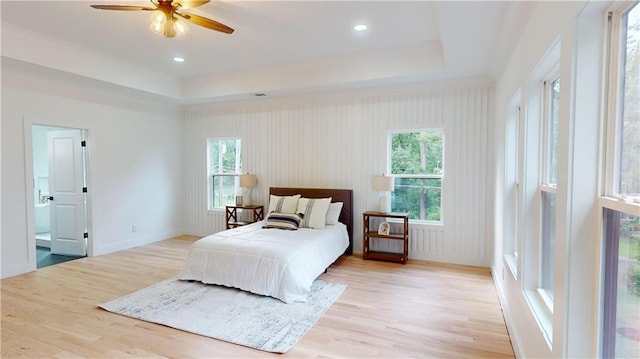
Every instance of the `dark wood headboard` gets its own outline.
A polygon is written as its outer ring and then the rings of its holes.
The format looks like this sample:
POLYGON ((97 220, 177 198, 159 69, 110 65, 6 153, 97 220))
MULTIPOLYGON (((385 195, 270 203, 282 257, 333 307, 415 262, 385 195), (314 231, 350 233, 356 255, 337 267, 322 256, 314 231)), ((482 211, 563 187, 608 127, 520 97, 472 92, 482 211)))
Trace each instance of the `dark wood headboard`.
POLYGON ((269 193, 273 195, 284 196, 299 194, 303 197, 310 198, 324 198, 331 197, 333 202, 343 202, 342 211, 339 218, 340 222, 346 225, 349 237, 349 246, 345 252, 345 254, 351 255, 353 251, 353 191, 345 189, 332 189, 310 188, 296 188, 274 187, 270 187, 269 193))

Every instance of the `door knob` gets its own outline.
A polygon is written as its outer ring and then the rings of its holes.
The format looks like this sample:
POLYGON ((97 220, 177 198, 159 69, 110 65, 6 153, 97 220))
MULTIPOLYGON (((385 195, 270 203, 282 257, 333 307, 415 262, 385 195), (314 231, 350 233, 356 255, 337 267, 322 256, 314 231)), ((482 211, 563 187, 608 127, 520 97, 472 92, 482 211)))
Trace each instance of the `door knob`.
POLYGON ((47 198, 51 201, 55 199, 53 198, 55 197, 51 196, 47 198))

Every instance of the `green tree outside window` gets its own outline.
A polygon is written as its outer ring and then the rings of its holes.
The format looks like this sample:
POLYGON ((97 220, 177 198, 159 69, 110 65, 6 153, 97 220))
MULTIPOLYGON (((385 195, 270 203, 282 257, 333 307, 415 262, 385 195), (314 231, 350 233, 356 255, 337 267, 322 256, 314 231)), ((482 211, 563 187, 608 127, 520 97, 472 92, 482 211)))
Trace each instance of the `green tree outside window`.
POLYGON ((235 196, 240 194, 239 183, 239 176, 242 172, 241 139, 237 138, 228 138, 224 139, 210 139, 207 141, 208 153, 208 165, 211 182, 211 203, 210 208, 221 208, 227 205, 235 204, 235 196))
POLYGON ((433 221, 441 221, 442 182, 444 173, 443 160, 444 134, 442 130, 427 130, 416 132, 395 132, 391 134, 391 175, 395 177, 394 188, 391 198, 391 211, 408 213, 410 219, 433 221))

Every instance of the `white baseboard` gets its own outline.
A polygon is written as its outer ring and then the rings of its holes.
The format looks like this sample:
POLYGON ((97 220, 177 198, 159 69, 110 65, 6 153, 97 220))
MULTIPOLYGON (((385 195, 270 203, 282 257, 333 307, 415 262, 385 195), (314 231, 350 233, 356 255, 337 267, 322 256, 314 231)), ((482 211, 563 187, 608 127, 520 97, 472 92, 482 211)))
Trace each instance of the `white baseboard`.
POLYGON ((515 329, 511 322, 510 317, 503 293, 503 288, 502 284, 501 279, 496 277, 496 271, 494 266, 491 266, 491 273, 492 277, 497 293, 499 302, 501 306, 502 311, 505 322, 510 339, 513 351, 516 358, 523 358, 519 345, 518 334, 515 329))
POLYGON ((41 247, 49 248, 51 247, 51 243, 50 240, 43 239, 39 238, 36 238, 36 246, 41 247))
POLYGON ((488 258, 471 257, 463 256, 458 256, 442 254, 435 254, 420 252, 421 253, 414 252, 410 250, 408 254, 410 259, 436 262, 452 264, 473 266, 489 268, 490 266, 488 258))
POLYGON ((37 267, 35 263, 28 263, 6 264, 6 261, 2 266, 2 270, 1 277, 2 279, 19 275, 30 272, 35 271, 37 267))
POLYGON ((138 237, 101 246, 94 246, 93 256, 97 256, 115 252, 117 251, 124 250, 152 243, 183 235, 184 231, 180 229, 171 231, 162 232, 145 236, 138 237))

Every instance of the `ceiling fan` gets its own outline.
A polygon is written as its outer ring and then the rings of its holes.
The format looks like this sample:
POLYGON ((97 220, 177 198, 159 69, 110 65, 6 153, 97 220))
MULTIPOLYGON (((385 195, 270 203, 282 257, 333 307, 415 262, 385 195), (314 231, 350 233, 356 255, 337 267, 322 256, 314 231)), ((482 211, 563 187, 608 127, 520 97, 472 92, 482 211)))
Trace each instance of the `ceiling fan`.
POLYGON ((195 8, 211 1, 209 0, 150 0, 155 7, 134 6, 126 5, 91 5, 94 9, 109 10, 134 11, 153 11, 152 20, 150 28, 153 32, 160 34, 166 37, 174 37, 185 33, 188 29, 186 25, 179 21, 178 17, 186 20, 200 26, 217 31, 229 34, 233 33, 234 29, 216 21, 201 16, 180 12, 178 10, 195 8))

